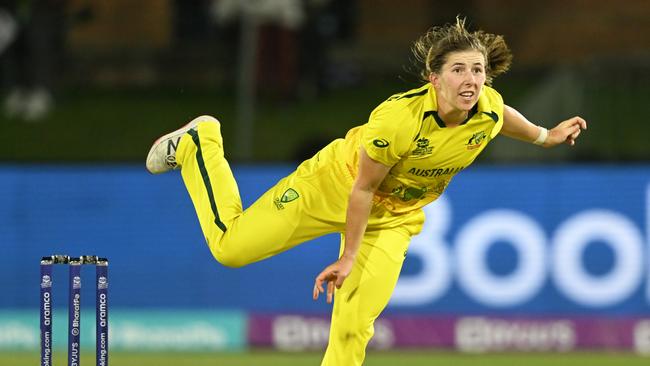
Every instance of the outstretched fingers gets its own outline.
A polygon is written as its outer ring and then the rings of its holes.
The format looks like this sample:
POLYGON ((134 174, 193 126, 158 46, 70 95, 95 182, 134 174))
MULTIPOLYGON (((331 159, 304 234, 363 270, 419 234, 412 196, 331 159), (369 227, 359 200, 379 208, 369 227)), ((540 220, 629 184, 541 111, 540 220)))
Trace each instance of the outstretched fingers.
POLYGON ((335 283, 337 282, 337 278, 336 271, 331 269, 328 267, 316 277, 316 278, 313 290, 313 299, 316 301, 321 293, 326 293, 327 303, 331 303, 333 298, 334 292, 335 283), (323 283, 326 282, 327 289, 325 290, 323 283))
POLYGON ((327 304, 332 303, 334 294, 334 281, 329 281, 327 285, 327 304))
POLYGON ((315 283, 313 290, 313 300, 317 300, 319 296, 319 294, 323 291, 322 289, 322 285, 316 284, 315 283))
POLYGON ((315 282, 313 290, 313 300, 317 300, 320 294, 321 293, 325 292, 324 288, 323 287, 323 282, 326 280, 324 272, 322 272, 316 277, 315 282))
POLYGON ((313 299, 317 300, 320 294, 326 292, 326 298, 328 303, 331 303, 335 292, 335 288, 340 288, 351 270, 354 263, 354 260, 349 257, 341 257, 340 259, 328 266, 316 277, 313 290, 313 299), (323 286, 323 282, 327 282, 327 289, 325 290, 323 286))

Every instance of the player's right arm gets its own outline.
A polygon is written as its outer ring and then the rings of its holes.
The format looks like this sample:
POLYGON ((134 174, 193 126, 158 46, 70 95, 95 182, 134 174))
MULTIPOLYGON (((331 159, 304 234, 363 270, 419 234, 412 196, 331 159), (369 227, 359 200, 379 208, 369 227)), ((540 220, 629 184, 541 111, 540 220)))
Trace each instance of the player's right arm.
POLYGON ((316 278, 313 291, 313 298, 317 299, 320 293, 326 292, 322 283, 326 283, 327 302, 331 302, 335 286, 339 289, 351 271, 366 229, 374 195, 380 185, 390 170, 408 151, 413 137, 417 132, 417 126, 411 123, 408 112, 401 103, 389 101, 383 103, 373 111, 368 122, 363 128, 360 144, 358 171, 350 193, 346 215, 344 247, 341 257, 335 262, 324 269, 316 278))
POLYGON ((373 197, 377 189, 388 173, 391 167, 375 161, 369 157, 365 149, 361 146, 359 154, 359 169, 350 194, 346 216, 345 240, 343 253, 338 260, 324 269, 317 277, 315 283, 313 297, 315 301, 321 292, 325 292, 323 282, 327 282, 327 302, 332 303, 334 287, 339 288, 350 273, 353 266, 366 229, 372 205, 373 197))

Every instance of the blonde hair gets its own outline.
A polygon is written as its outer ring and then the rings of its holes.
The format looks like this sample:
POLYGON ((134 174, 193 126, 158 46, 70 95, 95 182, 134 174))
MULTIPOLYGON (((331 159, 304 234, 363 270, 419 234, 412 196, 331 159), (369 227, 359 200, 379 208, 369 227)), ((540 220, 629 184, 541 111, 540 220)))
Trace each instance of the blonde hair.
POLYGON ((481 52, 486 60, 486 84, 490 86, 494 78, 506 72, 510 67, 512 60, 512 54, 505 41, 503 36, 487 33, 481 30, 473 32, 468 31, 465 26, 465 19, 458 16, 455 23, 433 27, 418 39, 414 43, 411 49, 419 68, 422 63, 425 67, 420 70, 420 77, 428 83, 430 74, 440 72, 450 53, 469 50, 475 50, 481 52))

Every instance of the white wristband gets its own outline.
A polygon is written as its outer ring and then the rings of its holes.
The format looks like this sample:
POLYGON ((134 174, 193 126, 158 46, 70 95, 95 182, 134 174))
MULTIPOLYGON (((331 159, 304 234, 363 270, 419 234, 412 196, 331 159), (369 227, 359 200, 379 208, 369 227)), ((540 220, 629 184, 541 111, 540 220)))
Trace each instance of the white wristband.
POLYGON ((548 135, 548 131, 546 128, 539 126, 537 126, 540 130, 539 134, 537 138, 533 143, 537 145, 543 145, 547 139, 548 135))

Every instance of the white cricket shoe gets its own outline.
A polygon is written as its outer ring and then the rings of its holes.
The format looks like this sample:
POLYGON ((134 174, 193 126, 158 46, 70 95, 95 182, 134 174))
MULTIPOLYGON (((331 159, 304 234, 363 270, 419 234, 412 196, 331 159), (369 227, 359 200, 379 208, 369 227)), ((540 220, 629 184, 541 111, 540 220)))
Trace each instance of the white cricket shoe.
POLYGON ((180 128, 161 137, 154 142, 148 154, 146 161, 146 167, 149 172, 153 174, 161 174, 178 168, 176 157, 176 152, 181 139, 190 129, 195 129, 199 122, 218 122, 214 117, 205 115, 194 119, 187 124, 180 128))

